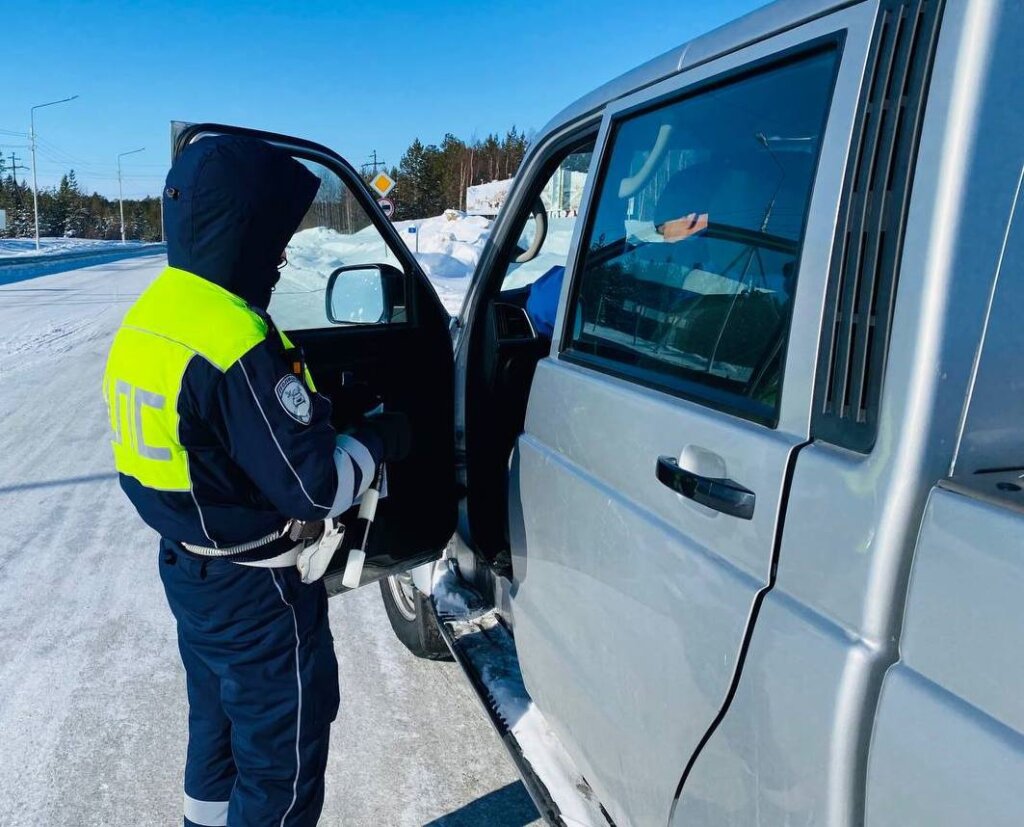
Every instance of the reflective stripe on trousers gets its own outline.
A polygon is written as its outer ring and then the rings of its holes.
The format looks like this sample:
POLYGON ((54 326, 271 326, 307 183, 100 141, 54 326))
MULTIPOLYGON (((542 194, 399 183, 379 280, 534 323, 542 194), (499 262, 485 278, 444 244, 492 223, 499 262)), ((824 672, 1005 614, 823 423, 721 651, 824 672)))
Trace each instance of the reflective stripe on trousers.
POLYGON ((204 801, 192 798, 186 793, 184 797, 184 817, 186 825, 191 823, 203 827, 227 827, 229 800, 217 801, 204 801))

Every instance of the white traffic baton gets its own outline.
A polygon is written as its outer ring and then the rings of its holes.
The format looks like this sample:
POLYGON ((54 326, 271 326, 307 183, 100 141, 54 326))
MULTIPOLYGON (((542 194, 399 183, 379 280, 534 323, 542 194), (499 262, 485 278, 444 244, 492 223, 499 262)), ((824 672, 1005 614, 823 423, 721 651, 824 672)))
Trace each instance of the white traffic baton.
POLYGON ((359 587, 366 556, 366 550, 371 527, 374 521, 381 490, 384 483, 385 467, 382 462, 376 470, 372 483, 363 495, 358 514, 359 518, 365 520, 365 528, 360 548, 354 548, 349 551, 345 568, 342 579, 342 583, 346 588, 355 589, 359 587))

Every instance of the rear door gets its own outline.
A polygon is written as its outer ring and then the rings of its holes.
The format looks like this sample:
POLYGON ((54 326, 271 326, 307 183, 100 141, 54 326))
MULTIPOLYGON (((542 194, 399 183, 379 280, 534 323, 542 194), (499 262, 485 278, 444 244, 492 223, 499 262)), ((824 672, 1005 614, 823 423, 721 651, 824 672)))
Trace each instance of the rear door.
MULTIPOLYGON (((301 139, 223 125, 199 124, 186 127, 175 139, 175 156, 188 144, 216 134, 246 135, 265 140, 288 151, 322 180, 317 197, 288 246, 287 262, 268 309, 275 322, 304 353, 318 391, 332 399, 336 429, 348 428, 362 412, 379 401, 388 410, 406 412, 414 433, 410 457, 387 468, 387 497, 381 501, 370 537, 361 585, 438 557, 454 531, 456 509, 453 436, 453 364, 448 315, 417 263, 374 200, 362 178, 342 157, 325 147, 301 139)), ((325 580, 331 593, 341 592, 340 577, 350 547, 360 543, 363 529, 352 510, 342 517, 347 527, 345 545, 336 556, 325 580)))
POLYGON ((761 597, 774 580, 786 481, 797 451, 808 439, 811 388, 828 254, 835 218, 852 109, 832 103, 856 88, 865 55, 847 32, 865 30, 862 10, 811 23, 702 65, 615 104, 606 115, 598 142, 601 163, 585 205, 585 223, 571 258, 551 355, 538 365, 513 468, 510 513, 522 513, 522 531, 513 530, 514 614, 517 647, 527 688, 617 824, 667 824, 687 764, 728 704, 761 597))

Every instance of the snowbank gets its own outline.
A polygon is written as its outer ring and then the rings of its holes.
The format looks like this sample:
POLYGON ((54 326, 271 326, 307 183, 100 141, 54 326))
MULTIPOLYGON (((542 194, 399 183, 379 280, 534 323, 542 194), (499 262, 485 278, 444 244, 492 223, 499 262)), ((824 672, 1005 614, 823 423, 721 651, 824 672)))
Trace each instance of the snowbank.
POLYGON ((448 210, 441 216, 413 221, 397 222, 396 226, 407 246, 415 255, 448 311, 454 315, 460 310, 485 243, 490 233, 491 221, 481 216, 469 216, 454 210, 448 210), (414 227, 416 232, 409 232, 414 227))
MULTIPOLYGON (((8 238, 0 239, 0 258, 46 255, 76 251, 99 250, 110 248, 115 244, 118 248, 122 246, 120 241, 56 237, 45 237, 40 239, 40 250, 36 251, 34 238, 8 238)), ((142 242, 130 241, 128 245, 139 246, 142 242)))
POLYGON ((129 242, 125 244, 113 241, 41 238, 41 249, 38 254, 35 250, 34 240, 18 239, 0 239, 0 285, 9 284, 61 272, 142 256, 160 255, 166 252, 166 245, 158 243, 129 242))
POLYGON ((395 226, 408 246, 420 261, 429 276, 453 278, 472 275, 490 231, 491 221, 483 216, 470 216, 455 210, 447 210, 443 215, 425 219, 396 222, 395 226))
MULTIPOLYGON (((344 234, 326 227, 317 227, 301 231, 292 238, 287 250, 289 265, 283 272, 271 309, 282 325, 308 326, 310 319, 323 318, 323 295, 330 272, 343 265, 393 262, 393 256, 374 227, 370 226, 352 234, 344 234)), ((490 231, 491 221, 479 216, 468 216, 458 211, 448 210, 442 216, 395 223, 395 227, 426 273, 448 311, 454 314, 459 312, 481 253, 490 231)))
POLYGON ((466 209, 468 213, 495 217, 506 199, 515 179, 511 179, 497 180, 468 187, 466 191, 466 209))

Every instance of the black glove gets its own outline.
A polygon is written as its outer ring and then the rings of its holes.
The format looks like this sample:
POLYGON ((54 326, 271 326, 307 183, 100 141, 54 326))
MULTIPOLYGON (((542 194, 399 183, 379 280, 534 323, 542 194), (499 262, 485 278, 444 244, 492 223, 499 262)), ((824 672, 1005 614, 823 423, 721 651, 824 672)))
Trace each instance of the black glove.
POLYGON ((368 428, 381 440, 383 447, 383 461, 388 462, 401 461, 407 457, 411 449, 412 436, 409 421, 405 414, 398 412, 383 412, 368 416, 365 421, 368 428))

